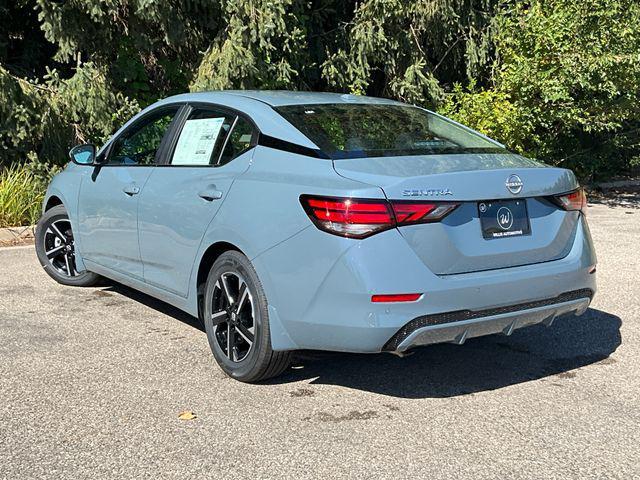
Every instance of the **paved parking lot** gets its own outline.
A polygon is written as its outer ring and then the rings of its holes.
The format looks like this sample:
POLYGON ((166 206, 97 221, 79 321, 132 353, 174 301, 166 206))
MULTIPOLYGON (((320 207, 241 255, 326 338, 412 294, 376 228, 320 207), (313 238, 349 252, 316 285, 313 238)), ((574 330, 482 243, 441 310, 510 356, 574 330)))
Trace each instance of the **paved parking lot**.
POLYGON ((409 357, 304 353, 286 375, 265 385, 245 385, 226 378, 213 361, 205 335, 193 319, 156 300, 115 284, 87 290, 57 285, 41 271, 32 248, 0 249, 0 478, 324 478, 640 478, 640 210, 637 203, 623 205, 593 205, 589 218, 599 258, 599 292, 586 315, 548 327, 534 327, 506 336, 470 340, 463 346, 445 345, 426 348, 409 357), (191 409, 198 418, 180 421, 179 412, 191 409))

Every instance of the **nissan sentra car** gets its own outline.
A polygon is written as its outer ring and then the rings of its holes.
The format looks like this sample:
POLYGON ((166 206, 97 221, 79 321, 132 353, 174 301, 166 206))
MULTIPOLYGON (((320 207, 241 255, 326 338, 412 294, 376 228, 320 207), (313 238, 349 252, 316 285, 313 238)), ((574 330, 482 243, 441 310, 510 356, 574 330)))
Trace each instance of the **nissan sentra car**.
POLYGON ((513 154, 499 143, 428 110, 386 99, 341 94, 255 91, 222 91, 178 95, 153 104, 128 121, 101 149, 87 143, 71 150, 72 162, 49 184, 36 234, 37 255, 46 272, 59 283, 75 286, 91 286, 102 276, 154 296, 202 320, 214 358, 230 377, 251 383, 283 373, 296 349, 314 349, 350 352, 389 352, 401 355, 414 347, 443 342, 462 344, 469 338, 492 334, 510 335, 515 329, 534 324, 550 324, 560 316, 584 313, 594 295, 596 259, 585 216, 586 199, 572 172, 513 154))

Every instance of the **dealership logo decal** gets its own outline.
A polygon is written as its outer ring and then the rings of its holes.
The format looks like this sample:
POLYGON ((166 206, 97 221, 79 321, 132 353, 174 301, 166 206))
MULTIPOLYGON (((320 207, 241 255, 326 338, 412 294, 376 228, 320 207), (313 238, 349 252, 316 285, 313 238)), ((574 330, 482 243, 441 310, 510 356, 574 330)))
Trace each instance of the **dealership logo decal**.
POLYGON ((402 193, 403 196, 411 196, 409 197, 418 196, 442 196, 453 195, 452 191, 448 188, 435 188, 431 189, 416 189, 404 190, 402 193))
POLYGON ((512 174, 506 180, 505 184, 508 190, 513 194, 517 194, 521 192, 523 187, 523 183, 520 177, 516 174, 512 174))
POLYGON ((506 207, 501 207, 497 213, 497 221, 499 226, 504 230, 508 230, 513 224, 513 215, 510 209, 506 207))

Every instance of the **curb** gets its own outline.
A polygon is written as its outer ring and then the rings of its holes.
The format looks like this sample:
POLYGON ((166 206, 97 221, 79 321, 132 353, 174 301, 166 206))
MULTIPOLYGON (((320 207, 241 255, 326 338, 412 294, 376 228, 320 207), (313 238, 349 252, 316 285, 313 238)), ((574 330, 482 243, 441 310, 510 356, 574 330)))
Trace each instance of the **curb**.
POLYGON ((26 244, 28 245, 7 246, 0 246, 0 254, 7 251, 24 250, 28 249, 30 250, 34 250, 35 252, 35 248, 33 244, 26 244))
POLYGON ((35 225, 28 226, 22 226, 16 227, 0 228, 0 242, 5 242, 19 240, 29 240, 34 238, 35 225))
POLYGON ((619 181, 615 181, 592 184, 590 188, 597 188, 605 191, 611 189, 617 188, 640 187, 640 180, 621 180, 619 181))

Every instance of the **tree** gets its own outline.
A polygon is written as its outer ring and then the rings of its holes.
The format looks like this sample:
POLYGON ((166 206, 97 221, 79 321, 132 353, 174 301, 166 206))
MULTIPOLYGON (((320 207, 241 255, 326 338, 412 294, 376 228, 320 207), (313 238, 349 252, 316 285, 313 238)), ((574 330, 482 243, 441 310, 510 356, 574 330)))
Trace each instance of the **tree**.
POLYGON ((491 21, 496 2, 492 0, 365 0, 356 6, 354 19, 346 30, 340 46, 323 65, 323 72, 330 85, 357 93, 366 93, 396 98, 409 102, 434 105, 440 102, 446 88, 456 81, 465 81, 480 76, 491 59, 492 49, 492 36, 491 21))
POLYGON ((220 27, 220 3, 206 0, 190 0, 186 1, 170 0, 79 0, 64 2, 54 2, 47 0, 36 0, 41 26, 48 40, 58 47, 54 60, 74 63, 90 61, 97 65, 108 69, 108 74, 116 88, 127 96, 136 98, 144 104, 154 101, 159 97, 185 90, 197 66, 202 51, 220 27))
POLYGON ((34 8, 34 0, 14 0, 0 3, 0 58, 0 64, 14 74, 22 77, 37 78, 46 73, 45 66, 50 65, 51 59, 55 52, 55 47, 46 40, 40 26, 37 13, 34 8))
POLYGON ((268 0, 222 0, 223 26, 205 53, 192 86, 193 90, 232 88, 282 88, 306 90, 327 90, 327 79, 322 73, 321 66, 327 59, 328 53, 335 50, 339 37, 353 17, 353 3, 345 0, 283 0, 276 2, 268 0))
POLYGON ((640 4, 635 0, 358 0, 76 0, 70 1, 18 0, 0 5, 0 104, 0 153, 4 164, 38 157, 46 165, 66 162, 66 148, 78 140, 102 141, 128 116, 157 99, 190 89, 275 88, 358 93, 393 98, 434 108, 500 140, 514 150, 553 163, 574 168, 581 177, 596 178, 629 171, 640 163, 640 57, 640 4))
POLYGON ((86 63, 77 69, 70 79, 62 79, 56 70, 50 70, 42 82, 28 81, 14 76, 0 66, 0 160, 0 164, 33 162, 37 164, 34 168, 45 171, 47 166, 63 165, 67 160, 67 152, 74 144, 88 142, 100 143, 105 141, 112 132, 139 110, 138 104, 114 89, 104 67, 99 67, 91 63, 86 63))
POLYGON ((623 171, 639 160, 640 132, 640 4, 635 0, 537 0, 525 2, 511 0, 496 18, 495 43, 497 57, 489 89, 471 89, 466 93, 458 89, 444 108, 445 112, 492 135, 517 150, 575 170, 583 177, 597 177, 623 171), (495 100, 499 108, 491 108, 495 100))

